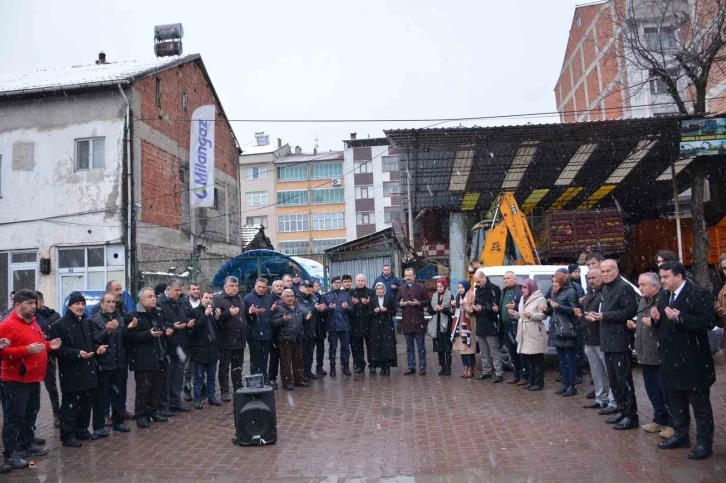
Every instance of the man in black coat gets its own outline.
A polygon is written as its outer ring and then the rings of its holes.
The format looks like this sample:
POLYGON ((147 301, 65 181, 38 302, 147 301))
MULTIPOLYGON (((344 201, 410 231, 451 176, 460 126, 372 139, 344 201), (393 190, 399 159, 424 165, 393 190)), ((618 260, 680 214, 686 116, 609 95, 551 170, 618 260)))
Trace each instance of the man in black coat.
POLYGON ((492 378, 492 369, 495 371, 493 383, 499 383, 503 381, 503 369, 501 351, 499 343, 499 318, 501 294, 501 289, 487 279, 483 268, 479 268, 474 274, 475 288, 474 302, 472 308, 476 319, 476 332, 482 363, 482 373, 477 379, 482 380, 492 378))
POLYGON ((58 359, 60 384, 62 395, 60 436, 63 446, 78 448, 82 446, 81 440, 97 440, 98 436, 88 431, 94 395, 97 385, 97 365, 95 355, 104 355, 107 345, 97 345, 93 340, 89 323, 85 315, 86 300, 80 292, 72 292, 69 297, 68 310, 65 315, 51 327, 51 339, 61 339, 61 346, 55 353, 58 359))
MULTIPOLYGON (((57 363, 54 353, 49 353, 44 384, 48 393, 53 413, 54 427, 60 428, 60 398, 57 383, 57 363)), ((44 305, 44 297, 42 292, 36 291, 38 297, 37 302, 36 320, 43 333, 46 340, 51 340, 51 326, 61 318, 60 313, 44 305)))
MULTIPOLYGON (((278 388, 276 380, 280 370, 281 364, 281 356, 278 343, 279 338, 278 335, 279 328, 272 325, 272 336, 269 355, 267 374, 271 385, 274 389, 278 388)), ((275 280, 271 285, 271 296, 273 302, 277 308, 282 304, 282 294, 284 290, 292 287, 292 280, 291 276, 286 274, 282 276, 282 280, 275 280)), ((274 315, 270 314, 270 323, 274 315)))
POLYGON ((627 323, 636 316, 638 304, 637 295, 633 287, 620 277, 617 262, 613 260, 604 260, 599 264, 604 283, 602 290, 602 311, 584 314, 590 319, 600 323, 600 339, 601 349, 604 353, 610 387, 620 412, 607 419, 605 423, 614 424, 614 429, 621 430, 633 429, 639 427, 637 404, 632 376, 632 353, 634 341, 634 331, 628 328, 627 323))
POLYGON ((504 307, 505 309, 499 311, 502 335, 510 356, 514 370, 513 378, 507 383, 515 384, 528 379, 527 374, 523 372, 523 367, 520 355, 518 352, 517 333, 518 319, 512 318, 509 314, 508 309, 512 309, 517 310, 519 300, 522 295, 515 273, 511 271, 506 271, 503 278, 504 288, 501 293, 501 297, 499 307, 504 307))
POLYGON ((318 376, 312 373, 313 354, 316 343, 315 339, 320 313, 316 308, 317 300, 313 292, 313 283, 309 281, 305 281, 300 284, 299 291, 297 298, 298 305, 306 312, 312 314, 310 318, 305 318, 303 322, 303 334, 302 347, 304 380, 318 379, 318 376))
POLYGON ((134 371, 136 392, 135 405, 135 413, 138 428, 149 428, 150 421, 163 422, 168 421, 167 417, 159 413, 159 400, 162 387, 166 382, 168 366, 168 361, 166 353, 166 338, 172 335, 174 329, 165 327, 164 317, 156 306, 156 296, 152 287, 143 287, 138 295, 137 310, 126 316, 126 324, 127 330, 125 334, 126 342, 128 346, 127 357, 130 369, 134 371))
POLYGON ((707 333, 714 327, 715 317, 712 295, 706 290, 688 281, 685 267, 679 262, 666 262, 660 266, 660 277, 664 289, 659 298, 657 306, 651 309, 652 323, 660 329, 660 346, 664 383, 673 421, 674 435, 666 441, 659 443, 659 448, 666 449, 689 446, 690 406, 693 410, 696 426, 697 445, 688 455, 688 459, 699 460, 711 457, 714 432, 714 421, 710 398, 710 387, 715 383, 715 370, 707 333))
POLYGON ((273 320, 273 326, 279 328, 276 332, 280 351, 282 384, 285 390, 293 391, 295 387, 309 387, 309 383, 304 380, 304 376, 302 352, 303 325, 306 318, 310 320, 313 314, 296 303, 294 291, 290 289, 284 289, 282 296, 282 302, 276 311, 273 320))
POLYGON ((356 276, 356 286, 349 291, 353 307, 353 311, 350 316, 351 326, 351 347, 354 369, 355 374, 359 374, 365 371, 367 359, 371 374, 376 374, 375 368, 370 363, 370 314, 369 305, 375 294, 373 290, 367 287, 367 277, 361 273, 356 276))
POLYGON ((190 410, 183 406, 181 397, 184 379, 184 371, 188 348, 187 333, 187 310, 183 302, 184 282, 178 279, 172 279, 168 282, 166 291, 157 298, 157 306, 161 311, 165 321, 165 326, 173 330, 172 336, 167 340, 167 352, 169 364, 166 383, 162 388, 160 399, 162 409, 160 413, 168 418, 174 412, 186 412, 190 410))
MULTIPOLYGON (((270 356, 271 342, 273 336, 272 317, 278 305, 274 294, 267 294, 267 280, 263 278, 256 279, 254 290, 245 296, 244 304, 247 309, 245 313, 247 325, 247 338, 250 350, 250 374, 262 374, 266 382, 270 383, 267 368, 270 356)), ((277 280, 272 284, 279 287, 281 292, 281 281, 277 280)), ((275 369, 279 369, 279 363, 276 363, 275 369)), ((276 382, 272 387, 276 387, 276 382)))
POLYGON ((100 299, 101 310, 90 318, 89 322, 94 342, 99 345, 107 345, 108 347, 105 353, 97 357, 98 367, 97 376, 98 384, 93 407, 93 424, 94 434, 102 438, 107 437, 108 434, 104 427, 105 419, 104 414, 110 400, 111 406, 112 429, 119 432, 128 432, 129 428, 124 422, 124 414, 121 389, 127 378, 127 371, 126 352, 124 342, 124 334, 125 330, 124 319, 119 320, 116 315, 116 301, 113 294, 107 293, 100 299))
MULTIPOLYGON (((247 324, 245 304, 239 292, 239 281, 236 277, 228 276, 224 282, 223 291, 214 297, 213 304, 215 319, 221 321, 223 329, 220 335, 223 350, 219 373, 220 388, 222 392, 222 400, 226 402, 232 401, 229 390, 230 364, 232 376, 233 390, 235 391, 242 386, 242 368, 244 356, 244 351, 247 338, 247 324)), ((250 346, 250 354, 252 354, 252 346, 250 346)))
POLYGON ((320 292, 321 285, 319 281, 314 281, 311 292, 315 299, 315 306, 318 316, 316 320, 315 345, 316 375, 325 376, 328 374, 324 369, 325 347, 325 341, 327 338, 327 318, 326 306, 323 299, 323 296, 320 292))
POLYGON ((203 388, 205 376, 207 383, 206 387, 207 391, 206 397, 210 405, 218 406, 222 403, 216 399, 215 390, 216 369, 221 349, 219 334, 223 324, 215 318, 212 306, 213 294, 206 290, 202 295, 201 303, 191 310, 190 314, 193 319, 188 323, 190 327, 189 337, 190 359, 194 372, 193 397, 195 408, 202 409, 203 388))

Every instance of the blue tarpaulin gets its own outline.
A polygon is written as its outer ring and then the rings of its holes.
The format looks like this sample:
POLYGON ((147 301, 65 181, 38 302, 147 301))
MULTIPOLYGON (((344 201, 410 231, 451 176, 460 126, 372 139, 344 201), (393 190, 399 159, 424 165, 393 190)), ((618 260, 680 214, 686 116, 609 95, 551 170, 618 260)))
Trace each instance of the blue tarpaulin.
POLYGON ((240 280, 240 284, 250 288, 254 285, 254 281, 258 276, 258 267, 260 276, 271 281, 279 278, 283 275, 297 272, 301 274, 302 279, 311 279, 310 273, 290 257, 274 250, 259 249, 245 252, 231 259, 220 267, 211 284, 216 287, 222 287, 226 276, 235 276, 240 280))

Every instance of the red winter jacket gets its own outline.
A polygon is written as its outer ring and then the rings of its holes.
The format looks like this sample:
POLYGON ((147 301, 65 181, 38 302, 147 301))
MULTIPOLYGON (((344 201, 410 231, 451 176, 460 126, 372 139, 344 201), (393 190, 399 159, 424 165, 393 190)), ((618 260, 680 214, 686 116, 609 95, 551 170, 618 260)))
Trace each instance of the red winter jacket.
POLYGON ((7 338, 12 345, 0 351, 0 358, 2 364, 0 371, 0 380, 7 382, 34 383, 44 381, 48 359, 47 352, 51 350, 49 342, 45 340, 43 333, 35 319, 29 324, 14 311, 0 324, 0 338, 7 338), (44 343, 46 350, 30 355, 26 346, 37 342, 44 343), (22 366, 26 369, 21 370, 22 366))

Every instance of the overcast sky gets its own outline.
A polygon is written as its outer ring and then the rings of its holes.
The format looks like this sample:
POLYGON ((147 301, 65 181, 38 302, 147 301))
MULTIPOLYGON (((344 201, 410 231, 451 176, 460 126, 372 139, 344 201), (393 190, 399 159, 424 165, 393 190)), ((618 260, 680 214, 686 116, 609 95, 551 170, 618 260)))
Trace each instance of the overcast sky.
MULTIPOLYGON (((184 29, 184 53, 200 53, 230 119, 411 119, 506 115, 556 110, 553 89, 558 77, 577 0, 444 1, 440 0, 288 1, 226 2, 211 0, 160 2, 145 0, 64 1, 0 0, 0 63, 3 72, 24 71, 93 63, 99 51, 106 51, 108 61, 153 58, 153 25, 182 22, 184 29)), ((426 127, 432 122, 378 123, 322 123, 284 124, 232 122, 241 145, 253 144, 255 131, 266 131, 271 137, 312 152, 317 137, 320 150, 341 149, 350 132, 358 132, 358 138, 383 136, 383 129, 426 127)), ((527 119, 476 120, 477 125, 519 124, 527 119)), ((557 122, 556 116, 532 122, 557 122)), ((459 125, 452 121, 439 127, 459 125)))

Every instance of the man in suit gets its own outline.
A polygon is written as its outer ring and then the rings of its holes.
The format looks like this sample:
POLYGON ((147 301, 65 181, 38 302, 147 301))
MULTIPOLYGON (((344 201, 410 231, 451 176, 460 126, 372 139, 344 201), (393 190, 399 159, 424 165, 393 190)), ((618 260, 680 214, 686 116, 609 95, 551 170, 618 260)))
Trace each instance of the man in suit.
POLYGON ((711 457, 714 432, 714 421, 710 398, 710 387, 715 381, 714 361, 709 347, 708 332, 713 328, 715 319, 712 297, 708 291, 688 281, 686 269, 680 262, 670 261, 660 265, 660 277, 664 289, 659 298, 657 306, 651 309, 652 324, 660 329, 660 345, 664 383, 673 421, 674 435, 658 445, 662 450, 690 446, 689 435, 690 418, 689 404, 693 409, 696 426, 697 444, 688 455, 688 459, 699 460, 711 457))

